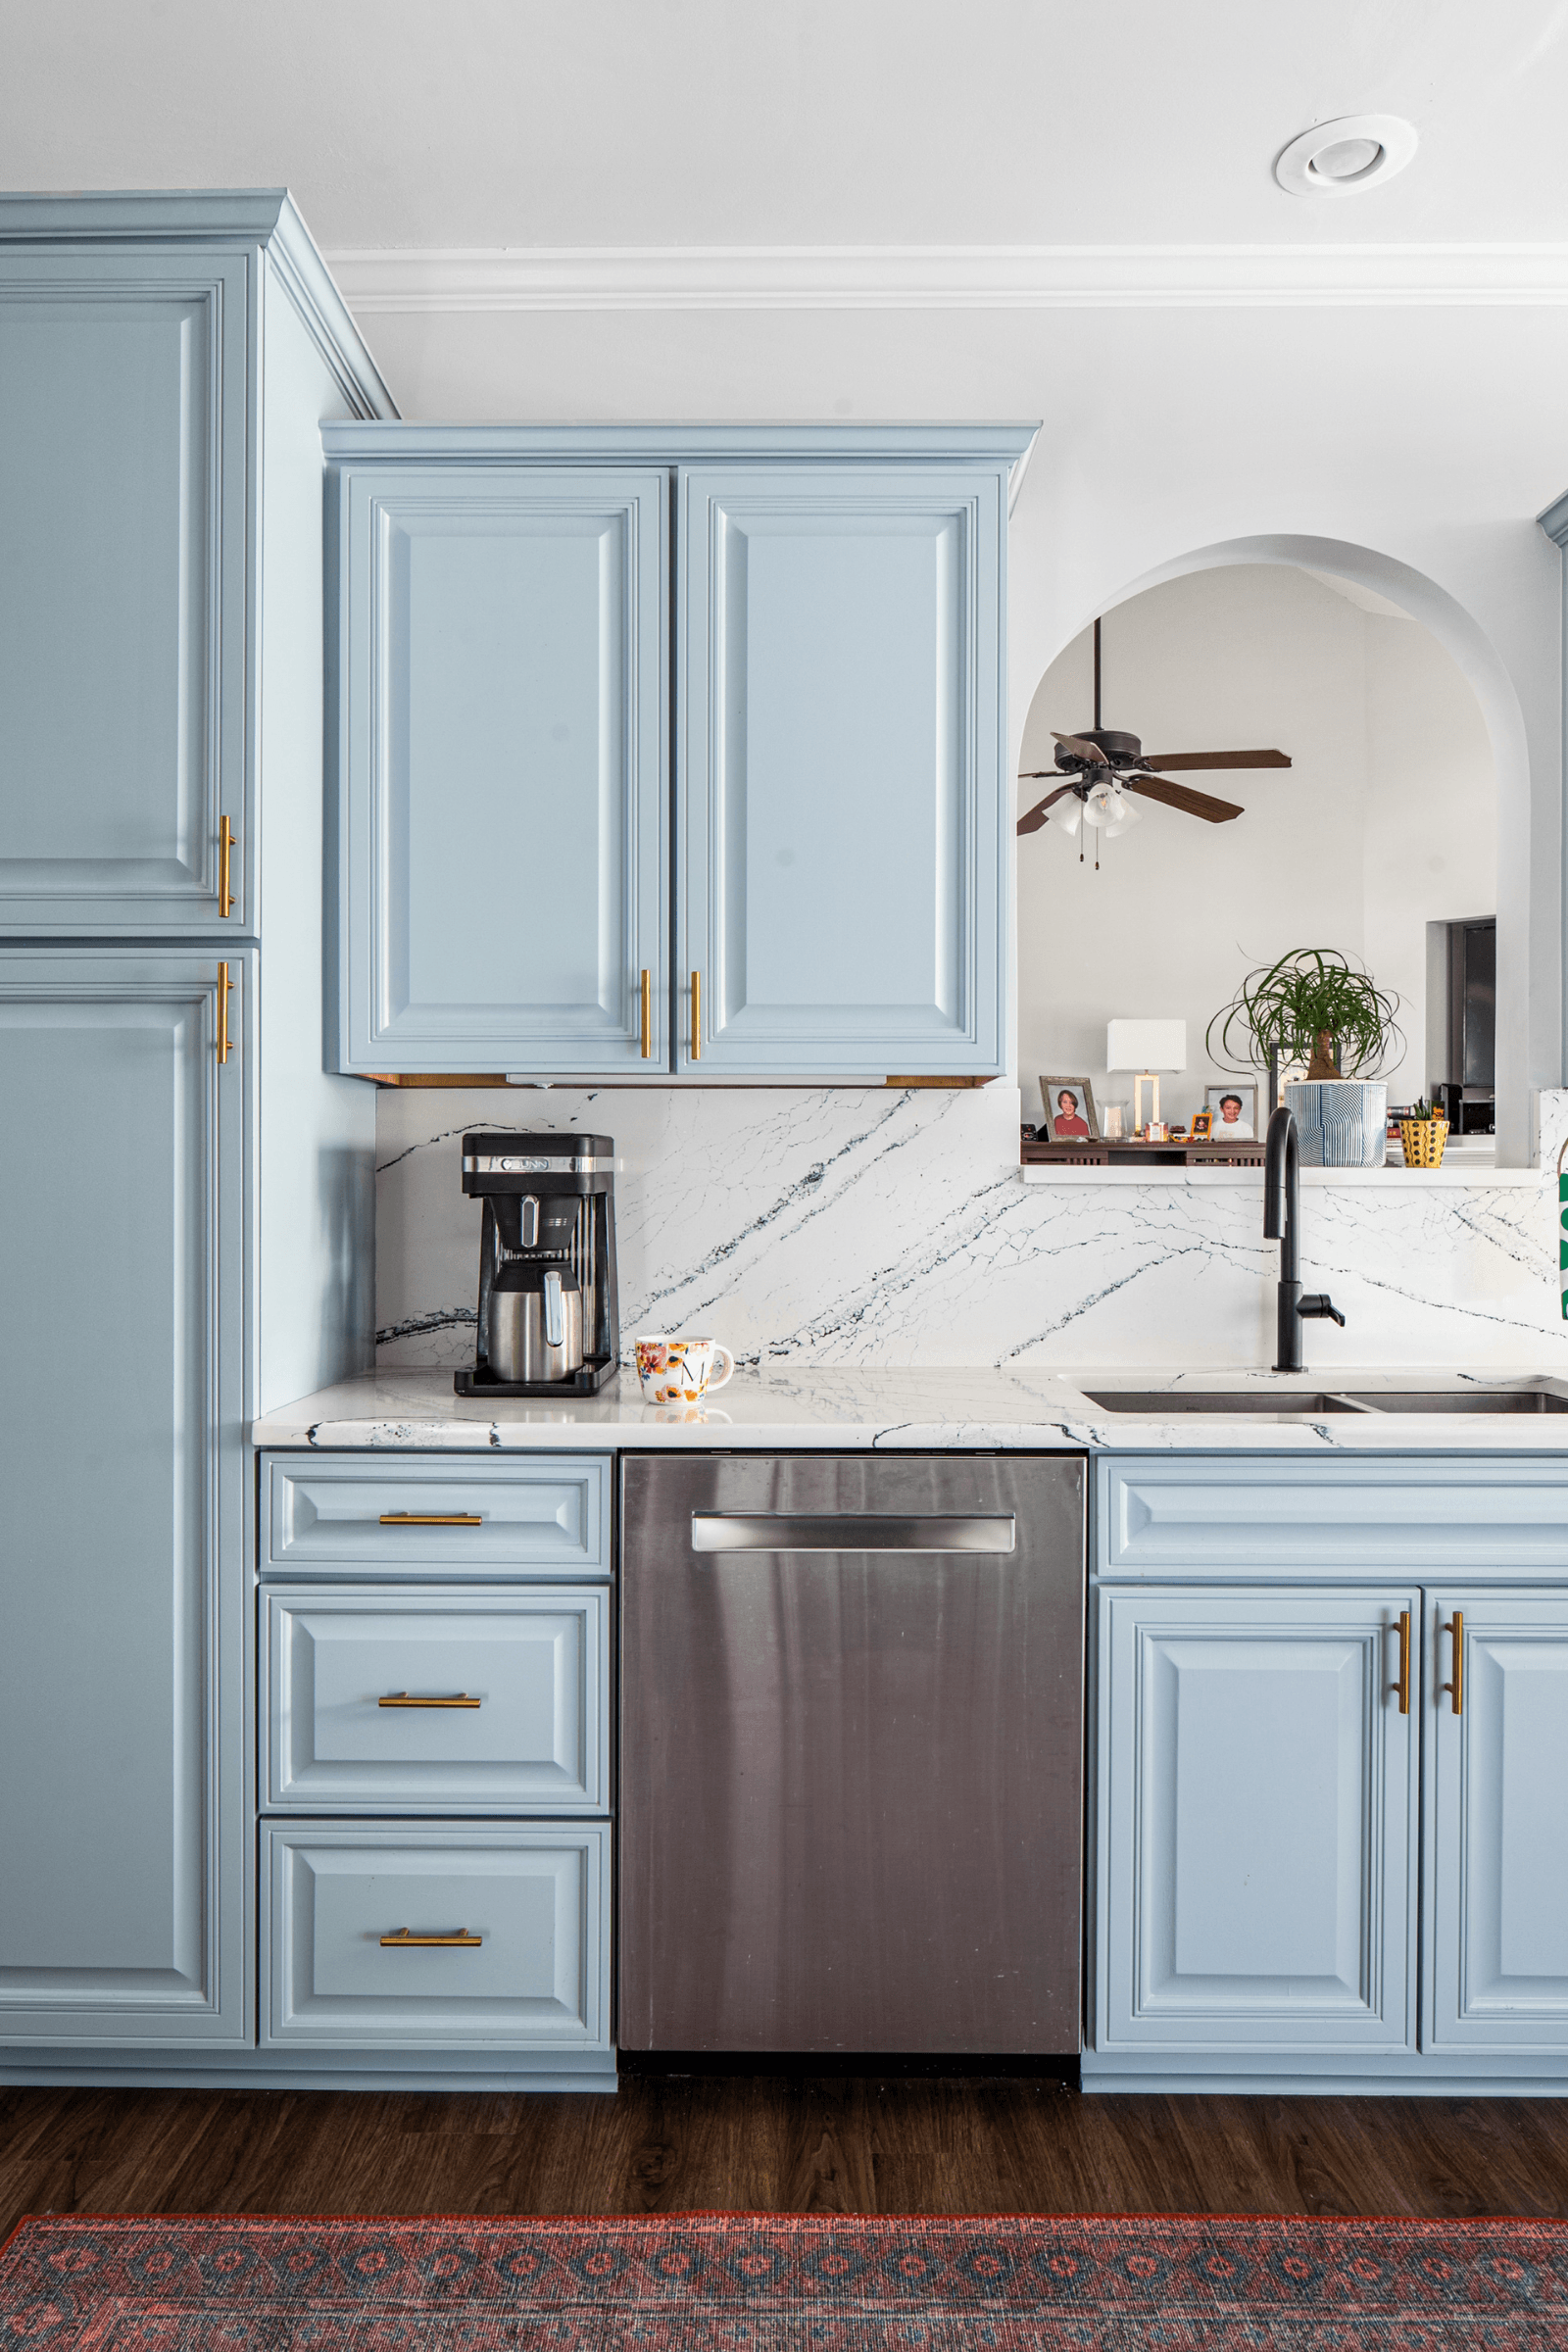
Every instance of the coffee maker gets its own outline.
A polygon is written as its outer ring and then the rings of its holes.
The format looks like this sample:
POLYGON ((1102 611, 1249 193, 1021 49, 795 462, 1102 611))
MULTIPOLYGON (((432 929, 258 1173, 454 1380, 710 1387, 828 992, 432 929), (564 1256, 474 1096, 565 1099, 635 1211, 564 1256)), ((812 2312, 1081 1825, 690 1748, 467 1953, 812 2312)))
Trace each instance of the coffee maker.
POLYGON ((462 1144, 462 1190, 483 1200, 475 1363, 455 1374, 456 1392, 466 1396, 584 1395, 601 1390, 617 1368, 619 1348, 613 1210, 613 1144, 606 1135, 466 1133, 462 1144))

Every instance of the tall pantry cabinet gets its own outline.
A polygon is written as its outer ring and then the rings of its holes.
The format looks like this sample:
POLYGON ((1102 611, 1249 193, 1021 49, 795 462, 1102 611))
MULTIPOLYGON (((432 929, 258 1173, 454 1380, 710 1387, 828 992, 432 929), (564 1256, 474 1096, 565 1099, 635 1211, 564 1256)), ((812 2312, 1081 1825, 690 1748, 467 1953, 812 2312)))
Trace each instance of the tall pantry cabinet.
POLYGON ((372 1353, 373 1090, 322 1069, 322 419, 392 416, 390 400, 288 196, 279 193, 0 199, 0 2081, 91 2079, 96 2050, 146 2051, 160 2081, 254 2040, 255 1904, 245 1425, 254 1414, 368 1365, 372 1353))

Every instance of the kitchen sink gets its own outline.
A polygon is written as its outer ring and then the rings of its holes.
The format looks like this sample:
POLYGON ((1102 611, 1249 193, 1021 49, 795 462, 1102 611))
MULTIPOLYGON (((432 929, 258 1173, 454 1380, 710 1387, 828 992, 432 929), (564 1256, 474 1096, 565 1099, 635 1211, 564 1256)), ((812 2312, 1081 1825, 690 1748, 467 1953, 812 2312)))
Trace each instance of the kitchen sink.
POLYGON ((1416 1413, 1543 1415, 1568 1413, 1568 1396, 1538 1387, 1484 1388, 1467 1385, 1442 1389, 1313 1392, 1259 1387, 1233 1391, 1085 1391, 1090 1402, 1109 1412, 1154 1418, 1184 1415, 1314 1418, 1333 1414, 1390 1414, 1416 1413))
POLYGON ((1365 1408, 1347 1396, 1330 1393, 1257 1388, 1233 1391, 1132 1391, 1085 1392, 1090 1401, 1110 1411, 1160 1418, 1173 1414, 1275 1416, 1352 1413, 1365 1408))
POLYGON ((1370 1410, 1391 1413, 1554 1414, 1568 1412, 1568 1398, 1548 1390, 1534 1388, 1508 1388, 1485 1389, 1468 1386, 1450 1390, 1346 1392, 1356 1404, 1370 1410))

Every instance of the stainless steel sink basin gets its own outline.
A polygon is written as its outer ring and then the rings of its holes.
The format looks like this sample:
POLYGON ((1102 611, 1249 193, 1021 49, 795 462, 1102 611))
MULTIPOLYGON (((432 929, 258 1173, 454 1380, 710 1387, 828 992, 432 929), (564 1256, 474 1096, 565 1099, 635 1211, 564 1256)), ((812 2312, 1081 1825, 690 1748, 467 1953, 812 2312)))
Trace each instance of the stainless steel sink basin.
POLYGON ((1357 1404, 1373 1411, 1388 1413, 1508 1414, 1556 1414, 1568 1412, 1568 1398, 1539 1387, 1484 1389, 1467 1386, 1450 1390, 1349 1392, 1346 1394, 1357 1404))
POLYGON ((1185 1415, 1315 1418, 1335 1414, 1399 1414, 1410 1413, 1541 1415, 1568 1413, 1568 1397, 1544 1388, 1529 1386, 1487 1388, 1466 1385, 1449 1388, 1336 1392, 1276 1389, 1145 1391, 1123 1390, 1085 1392, 1090 1401, 1108 1413, 1157 1418, 1185 1415))
POLYGON ((1363 1408, 1344 1396, 1314 1391, 1274 1390, 1260 1388, 1232 1391, 1129 1391, 1085 1392, 1091 1402, 1110 1412, 1161 1418, 1174 1414, 1271 1416, 1312 1416, 1355 1412, 1363 1408))

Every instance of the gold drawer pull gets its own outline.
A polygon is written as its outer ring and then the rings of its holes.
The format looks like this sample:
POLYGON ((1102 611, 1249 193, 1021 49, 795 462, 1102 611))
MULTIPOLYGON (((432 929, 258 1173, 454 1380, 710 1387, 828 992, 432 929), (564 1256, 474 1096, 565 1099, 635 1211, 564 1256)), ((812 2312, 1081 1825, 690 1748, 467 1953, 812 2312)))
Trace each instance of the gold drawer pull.
POLYGON ((464 1693, 448 1695, 412 1695, 405 1690, 398 1693, 380 1696, 376 1702, 379 1708, 407 1708, 478 1709, 482 1703, 480 1698, 464 1693))
POLYGON ((642 1058, 651 1058, 653 1051, 652 1034, 651 972, 645 968, 640 973, 640 1038, 642 1058))
POLYGON ((1452 1681, 1441 1687, 1451 1694, 1451 1711, 1454 1716, 1461 1716, 1463 1707, 1464 1634, 1464 1619, 1462 1611, 1454 1611, 1447 1629, 1452 1641, 1453 1648, 1452 1681))
POLYGON ((231 987, 229 964, 221 960, 218 965, 217 1018, 218 1027, 216 1053, 219 1065, 225 1065, 230 1055, 231 1046, 229 1031, 229 1002, 231 987))
POLYGON ((700 970, 693 970, 691 974, 691 1057, 694 1061, 702 1056, 702 1010, 701 1002, 702 982, 700 970))
POLYGON ((1399 1650, 1398 1680, 1396 1686, 1398 1695, 1398 1710, 1401 1715, 1408 1715, 1410 1703, 1411 1666, 1411 1615, 1409 1609, 1400 1612, 1398 1623, 1399 1650))
POLYGON ((219 910, 220 918, 227 918, 233 908, 234 899, 231 887, 231 860, 234 836, 229 818, 225 815, 220 819, 220 853, 219 910))
POLYGON ((399 1511, 380 1514, 379 1523, 384 1526, 418 1527, 480 1527, 483 1523, 482 1515, 463 1513, 439 1514, 399 1511))
POLYGON ((482 1937, 463 1930, 444 1935, 416 1936, 404 1928, 378 1938, 383 1948, 411 1949, 416 1948, 478 1948, 482 1942, 482 1937))

